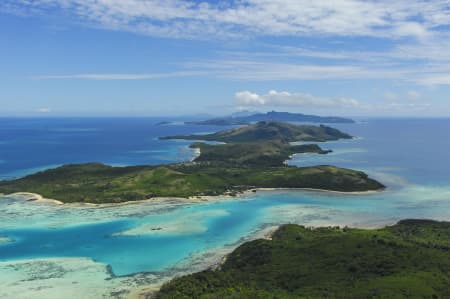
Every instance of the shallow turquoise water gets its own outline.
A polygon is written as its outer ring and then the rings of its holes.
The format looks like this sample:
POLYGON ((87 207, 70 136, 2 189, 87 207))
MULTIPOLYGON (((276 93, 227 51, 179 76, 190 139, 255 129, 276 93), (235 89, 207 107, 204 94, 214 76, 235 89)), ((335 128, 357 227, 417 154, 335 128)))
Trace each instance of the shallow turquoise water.
MULTIPOLYGON (((99 208, 88 207, 56 206, 48 204, 34 204, 18 199, 4 199, 0 201, 0 236, 5 236, 14 241, 0 244, 0 261, 61 257, 87 257, 110 266, 115 275, 128 275, 140 272, 168 273, 190 268, 191 263, 202 254, 220 252, 220 248, 230 248, 253 236, 263 228, 284 223, 298 223, 308 225, 348 225, 362 227, 372 227, 394 222, 403 218, 430 218, 444 220, 450 220, 450 177, 447 172, 450 167, 448 156, 450 145, 449 131, 441 129, 450 127, 450 120, 440 120, 370 120, 366 123, 338 126, 359 137, 355 140, 326 143, 321 146, 335 150, 331 155, 296 155, 290 163, 297 165, 330 164, 364 170, 388 186, 387 191, 368 195, 344 195, 318 192, 296 191, 266 191, 248 195, 241 198, 193 204, 175 202, 147 203, 124 206, 99 208)), ((121 164, 120 159, 111 162, 121 164)), ((194 130, 205 130, 201 127, 194 130)))

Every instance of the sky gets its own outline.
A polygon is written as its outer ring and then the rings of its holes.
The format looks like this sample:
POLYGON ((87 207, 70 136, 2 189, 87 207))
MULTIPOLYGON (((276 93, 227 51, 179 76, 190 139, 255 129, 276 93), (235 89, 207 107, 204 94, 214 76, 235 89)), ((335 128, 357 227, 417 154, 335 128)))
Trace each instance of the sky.
POLYGON ((243 110, 258 111, 276 110, 324 115, 402 117, 450 117, 450 1, 385 0, 310 0, 62 0, 0 0, 0 116, 170 116, 203 114, 224 115, 243 110))

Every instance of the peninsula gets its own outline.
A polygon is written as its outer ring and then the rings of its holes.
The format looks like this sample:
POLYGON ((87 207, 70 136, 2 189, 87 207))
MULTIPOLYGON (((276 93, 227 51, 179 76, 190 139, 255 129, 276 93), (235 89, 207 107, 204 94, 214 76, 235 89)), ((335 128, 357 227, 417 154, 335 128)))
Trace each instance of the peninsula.
POLYGON ((199 148, 201 152, 195 161, 155 166, 141 166, 113 167, 98 163, 67 165, 47 170, 15 180, 0 182, 0 193, 7 194, 22 192, 34 193, 66 203, 76 202, 91 203, 118 203, 164 197, 180 197, 185 198, 202 196, 235 195, 241 192, 259 188, 303 188, 347 192, 379 190, 385 188, 382 184, 370 178, 363 172, 331 166, 299 167, 289 166, 284 163, 291 154, 309 152, 324 154, 329 152, 314 144, 290 145, 295 141, 325 141, 353 137, 338 130, 324 126, 296 126, 291 124, 276 122, 261 122, 256 124, 207 135, 172 136, 161 139, 177 138, 229 142, 225 144, 217 144, 193 143, 191 147, 199 148))

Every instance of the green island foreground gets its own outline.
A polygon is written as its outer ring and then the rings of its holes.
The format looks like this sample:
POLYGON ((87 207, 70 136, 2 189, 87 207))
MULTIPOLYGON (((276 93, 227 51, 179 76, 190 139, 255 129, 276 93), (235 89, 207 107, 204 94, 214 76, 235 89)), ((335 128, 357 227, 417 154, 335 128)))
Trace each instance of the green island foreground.
POLYGON ((330 298, 355 299, 366 298, 450 298, 450 222, 439 222, 428 220, 403 220, 395 225, 372 230, 332 227, 312 228, 296 225, 283 225, 272 235, 271 239, 261 239, 245 243, 234 250, 220 267, 177 278, 163 285, 157 294, 146 294, 146 298, 171 299, 253 298, 257 299, 330 298))
POLYGON ((119 203, 165 197, 187 198, 192 197, 228 195, 235 196, 239 193, 260 188, 284 188, 315 189, 344 192, 359 192, 381 190, 384 186, 360 171, 329 166, 300 167, 288 166, 285 162, 292 154, 308 152, 322 154, 329 153, 315 144, 292 145, 291 142, 319 142, 344 138, 349 139, 353 137, 336 129, 325 126, 301 126, 278 122, 260 122, 255 124, 206 135, 171 136, 160 139, 183 139, 228 142, 224 144, 208 144, 196 142, 190 146, 200 149, 200 154, 194 161, 155 166, 140 166, 114 167, 98 163, 93 163, 66 165, 36 173, 19 179, 0 182, 0 193, 7 194, 22 192, 33 193, 65 203, 119 203))

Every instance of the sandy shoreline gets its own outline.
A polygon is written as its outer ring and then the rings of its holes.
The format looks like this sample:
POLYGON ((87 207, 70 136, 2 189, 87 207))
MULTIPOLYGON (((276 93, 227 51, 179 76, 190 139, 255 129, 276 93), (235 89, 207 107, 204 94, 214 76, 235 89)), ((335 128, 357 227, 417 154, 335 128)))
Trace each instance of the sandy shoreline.
POLYGON ((31 202, 42 203, 51 203, 57 205, 63 205, 64 203, 60 201, 59 200, 46 198, 41 195, 36 193, 26 192, 18 192, 10 194, 4 195, 6 194, 0 194, 0 196, 11 197, 18 197, 16 196, 23 197, 27 197, 26 200, 31 202))
POLYGON ((0 196, 9 197, 27 197, 26 200, 35 203, 49 203, 57 205, 83 206, 98 207, 105 207, 120 206, 134 204, 141 204, 153 202, 174 201, 189 203, 197 203, 229 199, 236 199, 252 195, 259 191, 289 191, 312 192, 316 192, 346 195, 363 195, 376 194, 385 190, 385 189, 378 190, 360 191, 346 192, 312 188, 253 188, 237 194, 233 196, 226 194, 214 196, 193 196, 185 198, 186 197, 156 197, 143 200, 130 201, 115 203, 87 203, 81 202, 67 203, 54 199, 50 199, 36 193, 26 192, 18 192, 10 194, 0 194, 0 196))
POLYGON ((101 207, 124 206, 122 205, 140 204, 154 202, 171 201, 175 201, 191 203, 197 203, 210 201, 223 199, 232 197, 228 195, 210 196, 194 196, 186 198, 182 197, 156 197, 143 200, 130 201, 114 203, 87 203, 81 202, 65 203, 59 200, 46 198, 41 195, 36 193, 26 192, 18 192, 10 194, 0 194, 0 197, 27 197, 26 200, 33 203, 49 203, 57 205, 78 206, 101 207))

